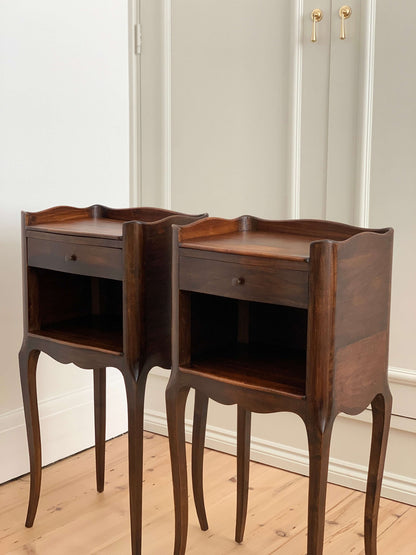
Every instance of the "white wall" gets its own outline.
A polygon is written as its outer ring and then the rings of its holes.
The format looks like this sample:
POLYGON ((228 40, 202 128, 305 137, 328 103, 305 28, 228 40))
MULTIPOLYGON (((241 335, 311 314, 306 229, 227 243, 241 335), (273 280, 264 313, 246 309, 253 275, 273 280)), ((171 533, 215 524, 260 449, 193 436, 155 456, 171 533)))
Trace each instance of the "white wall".
MULTIPOLYGON (((85 206, 97 203, 118 207, 129 205, 129 192, 128 9, 128 0, 36 0, 1 0, 0 5, 0 194, 0 341, 2 366, 0 378, 0 482, 27 471, 28 466, 17 358, 22 338, 21 262, 20 249, 20 210, 34 211, 57 205, 85 206)), ((41 355, 38 370, 38 384, 45 463, 92 444, 91 373, 72 366, 63 366, 41 355)), ((119 433, 126 428, 122 406, 119 422, 110 421, 110 433, 119 433)))

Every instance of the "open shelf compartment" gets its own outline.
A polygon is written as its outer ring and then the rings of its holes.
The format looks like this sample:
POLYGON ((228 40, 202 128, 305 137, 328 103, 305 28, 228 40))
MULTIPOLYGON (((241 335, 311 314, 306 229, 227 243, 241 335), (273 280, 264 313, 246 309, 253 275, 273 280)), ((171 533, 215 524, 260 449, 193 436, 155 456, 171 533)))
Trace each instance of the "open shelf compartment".
POLYGON ((306 385, 306 358, 307 310, 249 301, 244 301, 211 295, 185 292, 190 302, 190 353, 189 360, 180 364, 181 372, 198 374, 235 385, 298 397, 304 397, 306 385))
POLYGON ((38 268, 28 268, 28 286, 31 293, 31 301, 29 305, 29 333, 72 345, 95 349, 115 354, 121 354, 123 350, 122 297, 122 281, 79 275, 38 268))

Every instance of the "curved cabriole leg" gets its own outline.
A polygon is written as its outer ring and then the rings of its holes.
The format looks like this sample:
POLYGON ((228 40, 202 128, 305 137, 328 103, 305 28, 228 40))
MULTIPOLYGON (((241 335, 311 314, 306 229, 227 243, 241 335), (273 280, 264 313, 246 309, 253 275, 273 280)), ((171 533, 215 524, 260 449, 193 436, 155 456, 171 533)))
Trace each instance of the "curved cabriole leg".
POLYGON ((309 448, 309 485, 308 508, 308 542, 307 555, 322 555, 323 551, 327 482, 329 459, 330 444, 333 422, 328 422, 324 430, 320 431, 318 423, 314 423, 307 427, 309 448))
POLYGON ((377 551, 377 526, 380 496, 389 429, 392 406, 392 398, 390 392, 377 395, 372 402, 373 425, 372 430, 372 438, 366 495, 365 512, 365 555, 376 555, 377 551))
POLYGON ((95 448, 96 470, 96 484, 98 492, 102 492, 104 488, 105 462, 105 442, 106 420, 106 367, 102 368, 97 368, 93 370, 94 382, 94 410, 95 432, 95 448))
POLYGON ((236 520, 235 541, 241 543, 243 539, 247 513, 249 478, 250 448, 251 416, 251 412, 244 409, 238 405, 237 436, 237 507, 236 520))
POLYGON ((207 417, 208 403, 209 400, 207 396, 196 390, 195 394, 192 441, 192 481, 194 500, 200 526, 203 531, 208 530, 208 525, 204 501, 203 484, 203 465, 205 437, 207 417))
POLYGON ((37 509, 40 494, 42 466, 41 453, 41 444, 39 418, 36 384, 36 373, 38 357, 40 352, 37 350, 31 350, 22 345, 19 355, 20 376, 23 400, 28 443, 30 463, 30 491, 29 502, 25 526, 30 528, 33 524, 37 509))
POLYGON ((141 551, 142 519, 142 491, 143 469, 143 426, 144 400, 146 380, 146 376, 140 376, 138 382, 135 381, 133 376, 129 374, 124 376, 127 399, 128 423, 128 447, 129 469, 130 522, 131 528, 131 541, 132 555, 139 555, 141 551))
POLYGON ((175 512, 175 536, 174 555, 184 555, 186 547, 188 522, 188 499, 187 478, 184 421, 186 401, 190 387, 177 387, 171 379, 166 390, 166 403, 168 428, 171 462, 175 512))

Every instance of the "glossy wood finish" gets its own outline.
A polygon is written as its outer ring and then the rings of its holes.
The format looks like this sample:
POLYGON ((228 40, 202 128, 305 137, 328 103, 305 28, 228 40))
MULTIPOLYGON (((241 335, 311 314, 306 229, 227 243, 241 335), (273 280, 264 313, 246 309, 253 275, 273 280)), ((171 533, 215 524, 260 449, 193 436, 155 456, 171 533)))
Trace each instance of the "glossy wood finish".
POLYGON ((366 553, 377 553, 377 535, 378 513, 380 501, 380 496, 383 474, 383 469, 386 451, 392 406, 392 399, 388 391, 383 395, 379 394, 372 400, 373 426, 368 478, 366 495, 365 510, 365 523, 364 532, 366 553))
POLYGON ((237 493, 236 518, 235 541, 239 543, 243 541, 247 513, 248 497, 249 475, 250 449, 251 416, 251 412, 246 410, 241 406, 238 406, 237 419, 237 493))
POLYGON ((95 444, 96 466, 96 481, 97 491, 100 492, 104 491, 105 461, 105 443, 106 421, 106 368, 97 368, 93 370, 94 382, 94 404, 95 444))
POLYGON ((101 277, 106 277, 110 279, 122 280, 122 249, 98 246, 84 245, 66 241, 60 242, 47 239, 28 238, 28 265, 32 267, 36 267, 71 273, 101 277))
MULTIPOLYGON (((367 230, 327 221, 267 221, 245 216, 235 220, 210 218, 183 228, 174 227, 172 372, 166 394, 175 505, 175 555, 185 553, 188 515, 185 449, 184 444, 184 406, 190 388, 223 404, 238 404, 238 491, 236 541, 242 541, 247 502, 250 413, 288 411, 298 414, 304 420, 308 438, 310 461, 308 513, 308 555, 321 555, 323 551, 326 493, 331 432, 337 413, 359 414, 371 403, 373 410, 373 433, 365 511, 365 555, 376 555, 377 515, 391 410, 391 398, 387 377, 391 270, 393 233, 391 229, 367 230), (250 267, 249 282, 261 284, 264 258, 273 262, 276 271, 288 270, 282 287, 277 282, 279 303, 275 303, 274 292, 266 290, 260 300, 254 288, 246 288, 246 268, 250 267), (200 276, 201 260, 211 264, 232 262, 236 272, 220 272, 223 286, 216 283, 214 292, 208 273, 206 289, 200 276), (299 274, 306 276, 299 305, 294 300, 299 274), (234 283, 243 289, 245 294, 229 295, 234 283)), ((197 504, 204 506, 199 492, 197 504)), ((274 282, 265 280, 265 289, 274 282)))
POLYGON ((264 260, 248 257, 244 262, 238 261, 220 261, 209 259, 201 259, 196 256, 191 258, 185 255, 180 257, 180 288, 184 290, 201 292, 209 294, 225 296, 238 299, 289 305, 306 308, 308 296, 308 273, 304 271, 297 271, 287 268, 283 268, 272 260, 264 260))
POLYGON ((208 526, 203 493, 203 460, 208 404, 208 397, 198 391, 195 391, 194 413, 192 439, 192 480, 193 492, 196 510, 200 526, 202 530, 207 530, 208 526))
POLYGON ((119 368, 124 378, 128 407, 130 508, 132 553, 141 553, 142 472, 143 451, 142 446, 144 397, 147 374, 154 365, 167 368, 171 367, 171 224, 185 225, 201 217, 152 208, 113 209, 97 205, 87 208, 59 207, 40 212, 22 214, 22 236, 24 303, 24 337, 19 360, 29 448, 31 484, 26 526, 32 527, 39 499, 41 479, 41 448, 36 390, 36 363, 41 350, 61 363, 71 363, 94 370, 94 395, 97 491, 104 490, 106 366, 119 368))
POLYGON ((30 528, 33 524, 37 509, 39 499, 41 484, 41 464, 40 433, 39 416, 36 385, 36 375, 37 363, 40 351, 32 349, 30 351, 22 348, 19 354, 20 375, 28 441, 30 464, 30 489, 29 502, 25 526, 30 528))

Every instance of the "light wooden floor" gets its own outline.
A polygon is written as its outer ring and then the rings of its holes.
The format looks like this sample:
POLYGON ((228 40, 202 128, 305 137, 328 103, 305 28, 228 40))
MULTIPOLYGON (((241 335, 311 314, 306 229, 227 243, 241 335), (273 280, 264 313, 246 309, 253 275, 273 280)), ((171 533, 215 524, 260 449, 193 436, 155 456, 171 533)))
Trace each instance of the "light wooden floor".
MULTIPOLYGON (((42 491, 36 520, 32 529, 25 529, 24 524, 29 483, 27 476, 0 487, 0 554, 79 555, 97 553, 119 555, 130 553, 127 474, 127 437, 123 436, 107 442, 106 487, 104 493, 98 495, 95 490, 94 453, 91 449, 44 469, 42 491)), ((190 500, 190 521, 187 553, 198 555, 222 555, 236 553, 240 555, 304 555, 306 551, 306 516, 307 478, 256 463, 251 463, 251 481, 248 516, 244 543, 240 545, 233 542, 235 515, 235 458, 206 449, 205 466, 206 503, 210 528, 206 533, 199 530, 191 495, 190 500)), ((143 555, 170 555, 173 548, 173 504, 167 439, 150 433, 145 433, 144 522, 143 555)), ((330 484, 328 488, 325 555, 363 554, 363 494, 330 484)), ((380 511, 379 534, 379 555, 416 555, 416 508, 382 499, 380 511)))

